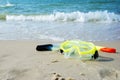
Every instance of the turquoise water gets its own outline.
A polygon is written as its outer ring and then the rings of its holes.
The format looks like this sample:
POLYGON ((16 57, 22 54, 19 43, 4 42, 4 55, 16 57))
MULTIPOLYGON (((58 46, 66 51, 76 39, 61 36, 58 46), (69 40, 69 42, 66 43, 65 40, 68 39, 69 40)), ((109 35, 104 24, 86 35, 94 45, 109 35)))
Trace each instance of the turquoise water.
POLYGON ((120 5, 120 0, 23 0, 25 1, 17 0, 1 0, 0 3, 0 20, 29 20, 50 21, 70 21, 87 22, 105 21, 109 22, 111 21, 114 22, 120 22, 120 8, 119 3, 120 5))
POLYGON ((119 14, 120 12, 120 0, 23 0, 25 1, 19 0, 0 0, 0 12, 4 14, 4 13, 11 14, 51 14, 55 12, 69 12, 67 13, 79 11, 82 12, 87 12, 92 11, 90 12, 97 11, 102 11, 107 10, 109 12, 113 12, 117 14, 119 14))
POLYGON ((37 40, 42 39, 63 40, 70 39, 80 39, 90 41, 112 40, 119 40, 120 38, 120 12, 120 0, 23 0, 25 1, 19 0, 0 0, 0 38, 1 40, 12 39, 33 39, 37 40))

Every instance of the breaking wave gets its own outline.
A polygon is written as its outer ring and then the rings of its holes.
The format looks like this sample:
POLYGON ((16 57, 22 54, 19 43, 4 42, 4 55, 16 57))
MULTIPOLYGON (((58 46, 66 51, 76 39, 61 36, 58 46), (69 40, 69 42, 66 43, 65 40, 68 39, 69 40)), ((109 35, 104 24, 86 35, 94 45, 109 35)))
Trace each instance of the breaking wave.
POLYGON ((8 2, 6 3, 8 4, 0 5, 1 8, 11 7, 15 5, 8 2))
POLYGON ((113 13, 111 12, 103 11, 89 12, 86 13, 77 11, 75 12, 68 13, 62 12, 56 12, 52 14, 44 15, 3 15, 1 16, 0 14, 0 18, 1 20, 5 20, 9 21, 7 20, 22 21, 56 21, 71 22, 120 22, 120 15, 118 14, 113 13))

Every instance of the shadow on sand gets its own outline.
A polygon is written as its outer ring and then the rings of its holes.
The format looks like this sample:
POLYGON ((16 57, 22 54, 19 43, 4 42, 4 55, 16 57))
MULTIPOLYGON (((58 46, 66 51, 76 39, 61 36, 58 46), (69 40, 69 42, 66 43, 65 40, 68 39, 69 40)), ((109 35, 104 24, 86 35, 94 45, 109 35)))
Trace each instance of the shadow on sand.
POLYGON ((98 56, 100 57, 96 60, 102 62, 106 62, 113 61, 115 59, 108 57, 98 56))

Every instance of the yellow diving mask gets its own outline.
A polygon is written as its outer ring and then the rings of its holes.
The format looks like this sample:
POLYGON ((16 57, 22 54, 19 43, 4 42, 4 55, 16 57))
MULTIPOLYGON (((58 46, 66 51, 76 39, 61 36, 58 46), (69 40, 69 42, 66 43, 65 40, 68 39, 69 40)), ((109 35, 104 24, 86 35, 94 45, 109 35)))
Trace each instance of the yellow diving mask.
POLYGON ((93 43, 89 42, 87 42, 79 40, 68 40, 66 41, 62 43, 61 42, 60 49, 63 53, 64 51, 64 56, 67 58, 73 58, 86 59, 84 60, 88 59, 86 60, 91 59, 95 59, 99 56, 98 53, 98 52, 95 45, 93 43))

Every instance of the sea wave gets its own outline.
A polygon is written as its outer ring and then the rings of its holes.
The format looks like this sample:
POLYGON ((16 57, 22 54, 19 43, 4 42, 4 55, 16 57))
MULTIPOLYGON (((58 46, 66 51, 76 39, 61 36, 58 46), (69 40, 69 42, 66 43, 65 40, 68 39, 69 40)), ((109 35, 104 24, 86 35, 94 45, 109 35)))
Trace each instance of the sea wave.
POLYGON ((5 8, 14 6, 15 5, 8 2, 7 4, 1 5, 0 4, 0 8, 5 8))
POLYGON ((56 21, 71 22, 120 22, 120 16, 119 14, 111 13, 113 12, 101 11, 89 12, 85 13, 83 12, 78 11, 69 13, 61 12, 56 12, 52 14, 42 15, 0 15, 0 19, 2 20, 6 20, 9 21, 7 20, 22 21, 56 21))

